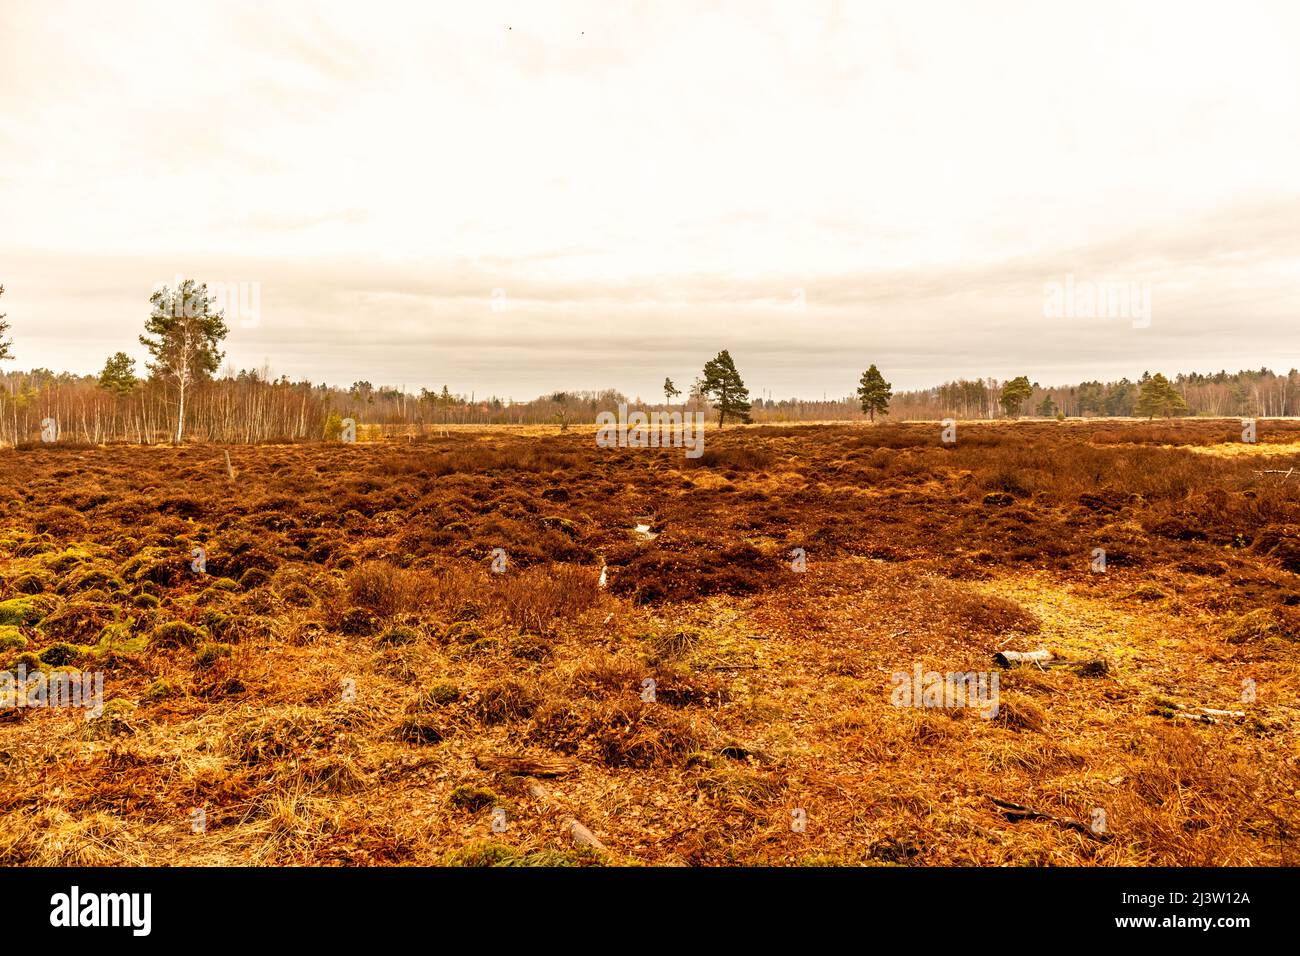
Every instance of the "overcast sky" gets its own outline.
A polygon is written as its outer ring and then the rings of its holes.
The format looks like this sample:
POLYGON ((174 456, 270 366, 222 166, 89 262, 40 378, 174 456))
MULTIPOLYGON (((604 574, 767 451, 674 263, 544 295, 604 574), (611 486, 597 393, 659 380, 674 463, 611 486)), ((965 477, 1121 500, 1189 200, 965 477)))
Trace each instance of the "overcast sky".
POLYGON ((151 289, 181 273, 214 283, 259 283, 260 315, 230 325, 228 361, 320 382, 436 386, 523 399, 554 388, 614 388, 652 398, 666 374, 684 388, 718 349, 729 348, 754 395, 846 395, 873 361, 900 390, 963 376, 1028 376, 1047 385, 1158 370, 1300 366, 1300 4, 1154 2, 640 3, 121 3, 0 0, 0 276, 18 366, 93 371, 119 348, 135 355, 151 289), (1048 284, 1149 290, 1150 318, 1048 314, 1048 284))

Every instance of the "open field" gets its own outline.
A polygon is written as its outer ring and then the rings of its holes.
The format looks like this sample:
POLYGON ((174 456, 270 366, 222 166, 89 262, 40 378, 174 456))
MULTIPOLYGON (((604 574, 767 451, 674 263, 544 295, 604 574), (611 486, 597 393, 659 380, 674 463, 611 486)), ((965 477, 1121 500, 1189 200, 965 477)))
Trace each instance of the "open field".
POLYGON ((0 667, 104 673, 105 711, 91 720, 75 709, 0 709, 0 864, 943 864, 1264 865, 1294 862, 1300 819, 1300 479, 1256 472, 1300 466, 1300 422, 1259 422, 1260 443, 1241 455, 1239 422, 1092 422, 959 425, 956 446, 941 445, 938 424, 769 427, 709 431, 705 456, 692 462, 675 449, 596 449, 591 434, 459 430, 421 442, 235 447, 230 481, 221 448, 33 447, 0 453, 0 667), (894 707, 892 674, 996 671, 1001 691, 994 717, 968 707, 894 707), (1066 666, 999 668, 994 652, 1048 649, 1066 666), (592 831, 605 850, 575 847, 570 818, 592 831), (545 791, 500 759, 533 758, 545 791))

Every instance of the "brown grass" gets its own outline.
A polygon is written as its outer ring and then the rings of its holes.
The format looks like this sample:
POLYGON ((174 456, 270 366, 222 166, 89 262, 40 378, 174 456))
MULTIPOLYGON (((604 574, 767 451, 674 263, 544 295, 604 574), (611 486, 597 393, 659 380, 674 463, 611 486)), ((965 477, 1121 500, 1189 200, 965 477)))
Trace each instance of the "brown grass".
MULTIPOLYGON (((68 710, 0 710, 0 863, 23 865, 206 864, 678 864, 1265 865, 1296 861, 1296 684, 1300 676, 1300 483, 1258 474, 1260 456, 1216 452, 1240 438, 1235 422, 960 424, 955 448, 941 443, 938 423, 712 430, 699 461, 672 450, 598 450, 590 434, 466 430, 415 444, 232 448, 239 480, 229 483, 220 448, 27 448, 0 454, 0 480, 21 491, 0 503, 0 666, 102 671, 110 708, 94 722, 68 710), (1000 671, 999 711, 893 706, 895 674, 991 671, 994 651, 1040 649, 1071 666, 1000 671), (575 759, 577 770, 550 783, 554 799, 607 843, 608 855, 578 852, 518 778, 479 769, 482 753, 575 759), (1084 824, 1104 809, 1109 841, 1043 820, 1009 820, 992 797, 1084 824), (206 550, 207 574, 191 570, 193 548, 206 550), (1197 721, 1201 707, 1244 715, 1197 721), (1106 573, 1093 573, 1094 548, 1106 549, 1106 573), (490 827, 499 806, 511 821, 503 834, 490 827), (491 570, 496 548, 509 556, 505 574, 491 570), (791 567, 794 548, 807 554, 803 574, 791 567)), ((1290 467, 1300 430, 1295 423, 1259 423, 1270 467, 1290 467)))

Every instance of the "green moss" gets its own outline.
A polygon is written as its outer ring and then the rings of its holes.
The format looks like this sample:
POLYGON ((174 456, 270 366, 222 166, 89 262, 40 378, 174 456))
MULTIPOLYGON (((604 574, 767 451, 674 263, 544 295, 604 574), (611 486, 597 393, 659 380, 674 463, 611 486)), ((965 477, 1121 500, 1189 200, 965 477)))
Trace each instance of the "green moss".
POLYGON ((7 583, 10 589, 20 594, 32 595, 42 593, 49 589, 51 580, 41 573, 30 571, 19 575, 7 583))
POLYGON ((256 589, 267 585, 271 579, 269 574, 263 569, 254 567, 247 570, 240 576, 238 584, 240 588, 247 591, 256 589))
POLYGON ((461 692, 457 686, 449 682, 437 682, 429 688, 416 703, 416 709, 426 709, 446 706, 461 699, 461 692))
POLYGON ((1130 598, 1145 601, 1157 601, 1162 600, 1168 597, 1166 593, 1154 585, 1148 584, 1144 584, 1135 589, 1127 595, 1130 598))
POLYGON ((130 722, 138 708, 134 702, 121 698, 115 698, 106 702, 100 715, 86 722, 85 735, 93 739, 99 739, 134 734, 134 729, 130 722))
POLYGON ((40 651, 38 657, 42 663, 51 667, 61 667, 73 664, 79 661, 88 654, 89 648, 65 642, 57 642, 40 651))
POLYGON ((103 709, 103 716, 108 717, 128 717, 137 711, 137 704, 124 698, 115 698, 106 702, 103 709))
POLYGON ((1151 713, 1155 715, 1171 719, 1182 709, 1178 702, 1163 696, 1157 695, 1150 698, 1151 713))
POLYGON ((469 621, 457 621, 449 626, 443 634, 443 639, 448 642, 468 645, 483 639, 485 634, 476 626, 469 621))
POLYGON ((229 658, 233 652, 233 647, 229 644, 214 642, 205 643, 196 653, 194 660, 194 666, 200 668, 210 667, 222 658, 229 658))
POLYGON ((511 638, 509 642, 509 653, 514 658, 536 662, 547 660, 553 653, 552 645, 547 641, 537 636, 524 634, 511 638))
POLYGON ((99 640, 91 651, 98 657, 121 654, 136 655, 143 653, 148 647, 148 636, 143 634, 132 634, 131 622, 116 622, 105 627, 100 633, 99 640))
POLYGON ((382 646, 399 646, 412 644, 417 642, 420 636, 419 632, 413 628, 400 625, 389 629, 380 636, 378 643, 382 646))
POLYGON ((496 793, 490 789, 468 785, 462 785, 455 788, 449 796, 448 803, 456 808, 472 811, 477 811, 499 803, 500 799, 496 793))
POLYGON ((15 555, 21 557, 30 557, 50 553, 56 550, 50 535, 42 533, 30 537, 23 543, 12 549, 15 555))
POLYGON ((205 640, 207 636, 202 630, 184 622, 178 621, 169 621, 154 628, 150 635, 150 642, 160 647, 183 647, 196 646, 205 640))
POLYGON ((85 549, 77 547, 71 547, 59 552, 44 555, 41 559, 42 564, 57 574, 63 574, 78 565, 95 560, 95 556, 85 549))
POLYGON ((214 636, 224 638, 231 641, 238 639, 241 632, 241 618, 235 615, 224 613, 209 609, 202 616, 202 625, 214 636))
POLYGON ((475 841, 450 854, 444 861, 444 865, 459 867, 486 867, 511 865, 521 855, 513 848, 494 841, 475 841))
POLYGON ((38 625, 40 630, 51 638, 61 640, 84 639, 91 634, 97 634, 114 615, 113 608, 79 600, 75 600, 64 604, 43 618, 38 625))
POLYGON ((858 865, 856 861, 833 855, 825 854, 814 854, 802 857, 795 861, 795 865, 799 867, 820 868, 854 866, 858 865))
POLYGON ((545 527, 552 528, 572 537, 578 536, 580 532, 578 526, 573 520, 557 515, 548 515, 541 518, 541 522, 545 527))
POLYGON ((7 652, 17 650, 24 650, 28 644, 27 638, 22 635, 16 627, 9 625, 0 627, 0 652, 7 652))
POLYGON ((145 582, 166 586, 174 585, 189 576, 193 576, 189 551, 176 548, 148 547, 124 563, 120 569, 120 575, 124 580, 139 584, 145 582))
POLYGON ((6 669, 10 671, 15 671, 21 666, 28 672, 33 672, 45 669, 43 663, 35 653, 29 652, 23 652, 13 659, 6 669))
POLYGON ((125 585, 121 578, 112 572, 102 567, 90 567, 88 568, 76 568, 66 574, 58 586, 58 590, 65 594, 85 591, 94 589, 109 592, 116 592, 124 589, 125 585))
POLYGON ((317 597, 314 591, 305 584, 298 582, 291 582, 278 589, 280 599, 291 606, 300 607, 311 607, 317 603, 317 597))
POLYGON ((418 713, 406 718, 398 727, 398 737, 405 742, 418 744, 430 744, 439 743, 449 735, 449 731, 430 716, 418 713))
POLYGON ((1224 636, 1228 643, 1233 644, 1251 643, 1272 638, 1294 640, 1294 636, 1287 631, 1278 620, 1271 609, 1260 608, 1238 617, 1227 629, 1224 636))
POLYGON ((34 595, 10 599, 0 603, 0 625, 30 626, 38 623, 49 614, 54 605, 52 600, 39 595, 34 595))
POLYGON ((223 592, 209 587, 200 592, 194 599, 195 606, 204 607, 219 603, 223 603, 227 601, 227 595, 223 592))
POLYGON ((144 699, 149 702, 154 703, 180 695, 180 689, 171 681, 164 679, 159 679, 150 685, 145 692, 144 699))

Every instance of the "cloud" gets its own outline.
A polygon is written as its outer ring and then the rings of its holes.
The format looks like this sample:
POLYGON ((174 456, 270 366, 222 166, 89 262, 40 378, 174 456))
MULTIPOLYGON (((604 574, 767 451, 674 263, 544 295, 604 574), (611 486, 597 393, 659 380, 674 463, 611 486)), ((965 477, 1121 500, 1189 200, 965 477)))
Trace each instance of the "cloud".
POLYGON ((870 361, 908 388, 952 377, 1021 374, 1056 381, 1236 363, 1253 367, 1295 352, 1300 152, 1300 67, 1285 47, 1300 18, 1290 4, 1259 4, 1228 18, 1174 4, 855 5, 730 4, 611 8, 601 4, 489 4, 455 12, 387 3, 278 5, 18 3, 6 4, 0 54, 0 272, 20 363, 88 371, 136 340, 150 288, 177 275, 261 283, 261 325, 231 330, 229 359, 319 381, 436 385, 525 396, 559 387, 614 387, 651 394, 666 373, 687 381, 718 348, 730 348, 751 385, 783 393, 847 393, 870 361), (1070 277, 1150 285, 1152 324, 1044 317, 1044 285, 1070 277))

